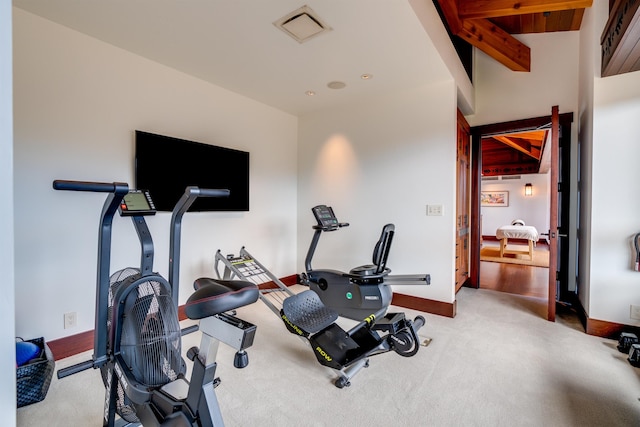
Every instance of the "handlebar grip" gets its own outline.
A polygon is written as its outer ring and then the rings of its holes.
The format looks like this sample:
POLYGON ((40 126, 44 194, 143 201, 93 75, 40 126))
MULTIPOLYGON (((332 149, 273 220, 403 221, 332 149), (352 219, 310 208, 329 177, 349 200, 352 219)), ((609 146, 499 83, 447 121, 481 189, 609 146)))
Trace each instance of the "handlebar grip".
POLYGON ((92 359, 88 361, 83 362, 64 368, 58 370, 57 374, 58 380, 63 378, 80 372, 94 367, 94 363, 92 359))
POLYGON ((56 190, 75 191, 98 192, 114 193, 117 186, 126 186, 128 189, 128 184, 124 183, 120 183, 112 182, 114 183, 96 182, 79 181, 63 180, 53 180, 53 188, 56 190))
POLYGON ((425 325, 426 321, 424 317, 422 316, 416 316, 416 317, 413 322, 414 328, 416 331, 418 330, 425 325))
POLYGON ((201 187, 199 196, 202 197, 217 197, 215 198, 229 197, 230 195, 230 190, 226 189, 202 189, 201 187))

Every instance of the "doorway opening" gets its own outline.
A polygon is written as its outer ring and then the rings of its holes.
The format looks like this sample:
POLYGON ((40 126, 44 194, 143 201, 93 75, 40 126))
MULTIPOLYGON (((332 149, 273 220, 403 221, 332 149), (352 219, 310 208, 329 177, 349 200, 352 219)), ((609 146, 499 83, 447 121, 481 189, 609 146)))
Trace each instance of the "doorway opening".
POLYGON ((480 288, 537 298, 546 306, 548 297, 549 246, 542 233, 549 229, 550 193, 549 189, 551 160, 549 153, 550 127, 546 126, 540 128, 486 135, 481 140, 482 175, 481 180, 481 211, 480 288))
MULTIPOLYGON (((569 252, 569 244, 558 237, 568 235, 570 194, 569 193, 571 124, 573 120, 573 113, 558 114, 557 107, 553 108, 551 116, 540 117, 473 127, 471 129, 471 229, 477 232, 471 236, 470 249, 470 274, 466 286, 476 288, 497 287, 516 282, 521 282, 512 292, 527 293, 542 297, 539 287, 540 283, 544 283, 548 294, 549 320, 555 320, 555 304, 575 292, 568 287, 569 270, 568 266, 569 252), (557 141, 558 152, 549 163, 550 178, 549 183, 550 202, 546 204, 547 216, 557 209, 557 218, 549 223, 541 225, 540 235, 548 234, 547 241, 552 241, 557 247, 556 257, 550 256, 553 274, 550 270, 526 266, 511 265, 485 266, 481 265, 480 254, 483 244, 488 244, 483 238, 481 201, 482 197, 482 177, 486 175, 506 175, 538 173, 545 171, 543 157, 535 157, 541 147, 532 141, 527 144, 519 143, 517 138, 508 138, 504 139, 504 135, 526 134, 535 131, 549 131, 557 141), (519 153, 520 159, 532 158, 527 162, 492 162, 484 158, 483 141, 497 136, 503 145, 510 145, 519 153), (552 203, 557 193, 557 203, 552 203), (480 267, 485 267, 482 277, 480 267), (551 126, 553 118, 556 124, 551 126)), ((527 191, 524 184, 521 192, 527 191)))

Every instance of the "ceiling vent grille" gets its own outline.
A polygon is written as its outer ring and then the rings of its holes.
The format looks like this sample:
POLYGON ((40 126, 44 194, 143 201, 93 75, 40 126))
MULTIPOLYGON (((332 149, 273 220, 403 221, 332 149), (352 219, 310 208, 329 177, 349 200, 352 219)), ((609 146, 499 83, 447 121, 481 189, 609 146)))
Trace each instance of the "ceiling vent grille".
POLYGON ((521 176, 519 175, 508 175, 506 176, 502 176, 501 180, 517 180, 521 179, 521 176))
POLYGON ((484 177, 484 176, 480 179, 483 181, 498 181, 499 179, 499 177, 495 176, 488 176, 484 177))
POLYGON ((312 9, 306 5, 290 13, 277 21, 273 22, 274 25, 300 43, 303 43, 319 35, 332 30, 332 28, 323 22, 315 13, 312 9))

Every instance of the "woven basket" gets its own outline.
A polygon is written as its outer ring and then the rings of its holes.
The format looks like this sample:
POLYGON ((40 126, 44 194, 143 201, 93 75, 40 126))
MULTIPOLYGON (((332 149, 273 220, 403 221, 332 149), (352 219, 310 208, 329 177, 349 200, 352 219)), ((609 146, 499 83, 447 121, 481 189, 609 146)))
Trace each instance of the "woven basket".
POLYGON ((37 345, 41 350, 40 357, 35 361, 17 368, 17 376, 16 380, 17 390, 17 408, 41 401, 46 397, 52 378, 55 366, 55 362, 51 351, 42 337, 26 341, 37 345))

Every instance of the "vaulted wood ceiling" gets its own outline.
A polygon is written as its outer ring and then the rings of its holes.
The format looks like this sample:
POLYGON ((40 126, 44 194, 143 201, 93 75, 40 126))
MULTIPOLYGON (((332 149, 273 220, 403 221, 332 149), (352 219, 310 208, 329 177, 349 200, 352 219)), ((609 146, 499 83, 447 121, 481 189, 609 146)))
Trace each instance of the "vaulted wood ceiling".
POLYGON ((534 33, 579 30, 584 10, 592 5, 592 0, 518 0, 436 0, 443 14, 445 23, 452 34, 460 37, 512 70, 529 72, 531 68, 531 57, 529 47, 517 40, 512 34, 534 33))
POLYGON ((522 132, 489 136, 482 138, 482 176, 491 176, 527 174, 544 172, 548 167, 546 158, 543 154, 548 130, 533 130, 522 132))

